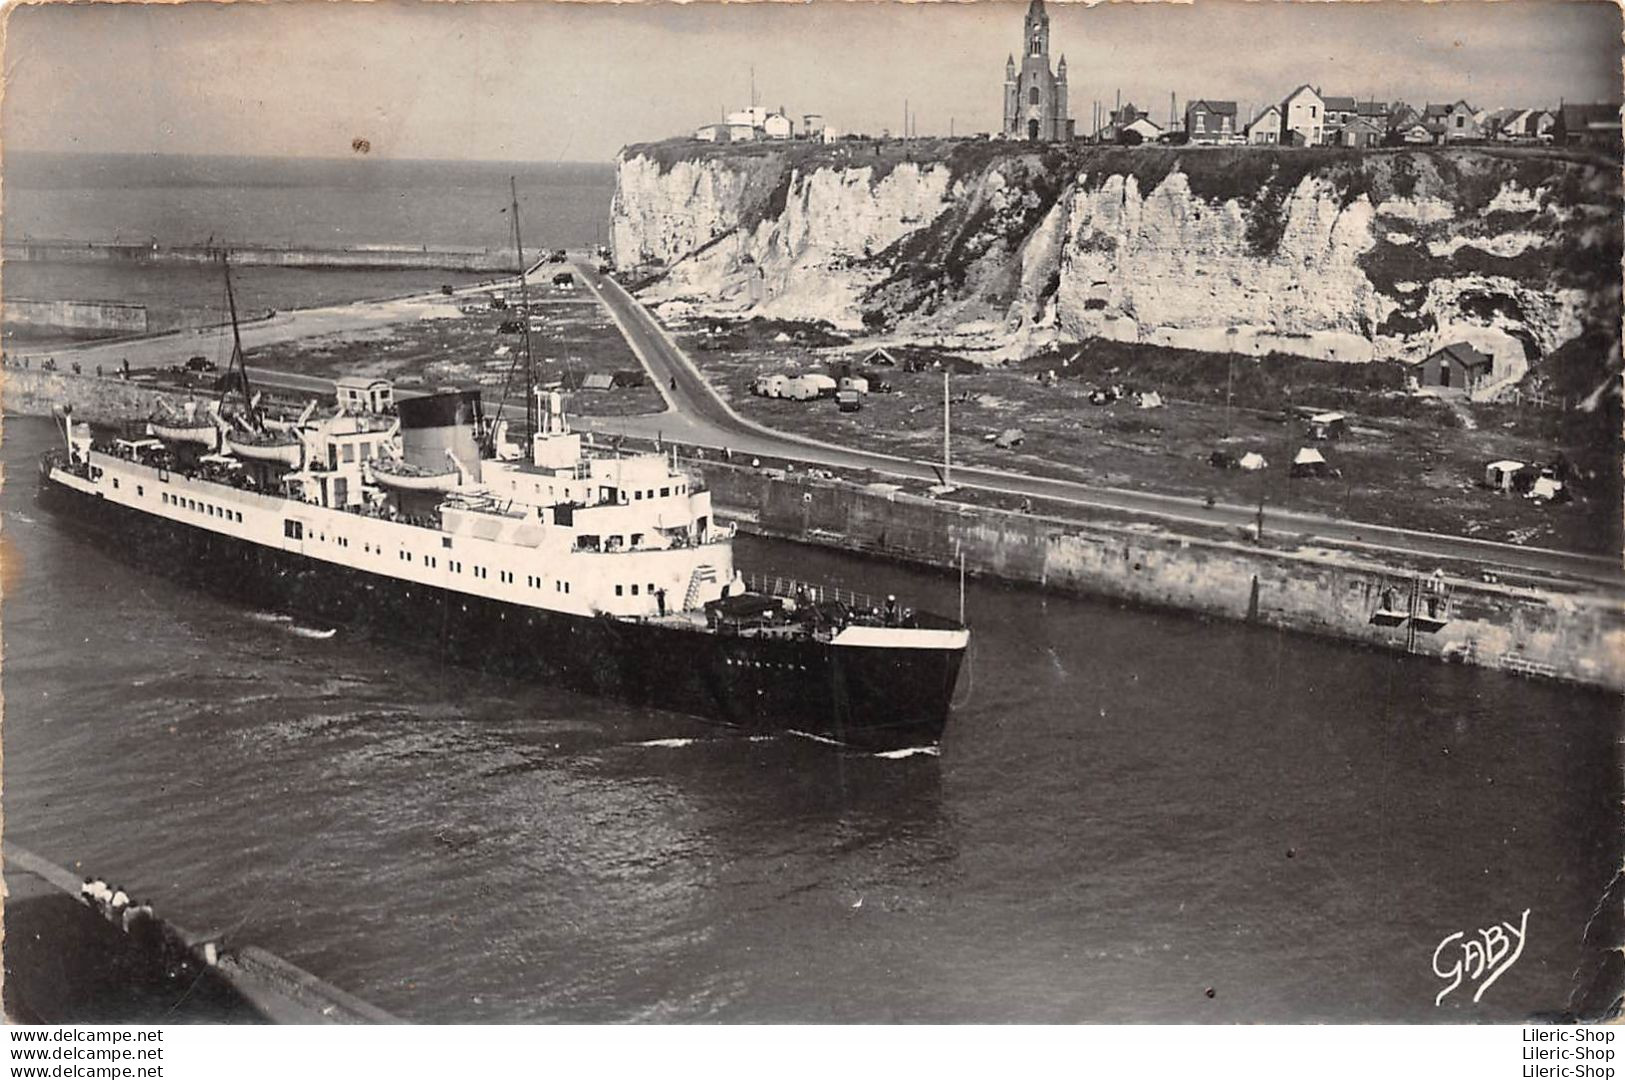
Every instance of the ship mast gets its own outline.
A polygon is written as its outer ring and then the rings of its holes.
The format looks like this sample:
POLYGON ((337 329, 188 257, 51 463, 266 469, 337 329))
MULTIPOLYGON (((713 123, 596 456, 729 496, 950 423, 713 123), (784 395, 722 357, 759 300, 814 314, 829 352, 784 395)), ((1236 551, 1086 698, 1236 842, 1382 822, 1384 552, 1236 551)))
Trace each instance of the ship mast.
POLYGON ((518 261, 523 345, 525 356, 526 378, 525 394, 527 427, 530 437, 534 438, 540 429, 539 404, 536 397, 536 381, 530 331, 530 311, 528 299, 527 269, 524 256, 515 178, 511 174, 510 179, 514 236, 518 261))
POLYGON ((245 358, 243 352, 237 313, 229 269, 229 254, 222 251, 222 263, 233 337, 233 349, 225 377, 225 385, 221 395, 221 404, 230 393, 233 368, 239 372, 246 422, 257 431, 259 425, 250 390, 245 358))

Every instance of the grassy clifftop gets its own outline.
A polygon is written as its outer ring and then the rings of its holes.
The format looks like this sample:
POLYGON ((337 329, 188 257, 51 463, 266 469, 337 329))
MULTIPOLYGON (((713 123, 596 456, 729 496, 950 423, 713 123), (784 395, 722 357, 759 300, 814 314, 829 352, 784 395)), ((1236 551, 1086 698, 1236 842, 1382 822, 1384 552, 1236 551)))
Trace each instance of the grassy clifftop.
POLYGON ((1157 146, 1124 147, 1083 144, 1039 144, 974 138, 850 139, 827 144, 798 140, 716 144, 686 137, 624 146, 622 160, 640 157, 656 162, 664 173, 679 163, 775 162, 807 172, 819 168, 873 168, 876 181, 904 162, 950 165, 956 177, 976 173, 991 165, 1022 159, 1039 160, 1052 170, 1101 178, 1115 174, 1135 177, 1142 191, 1150 191, 1178 166, 1189 179, 1193 192, 1206 199, 1251 198, 1267 185, 1293 184, 1311 172, 1337 179, 1352 198, 1368 191, 1375 202, 1388 197, 1411 198, 1418 183, 1437 178, 1442 189, 1461 191, 1464 210, 1482 209, 1507 179, 1531 190, 1558 176, 1577 176, 1574 166, 1600 169, 1618 179, 1618 163, 1587 153, 1551 147, 1476 146, 1453 148, 1385 148, 1381 149, 1157 146))

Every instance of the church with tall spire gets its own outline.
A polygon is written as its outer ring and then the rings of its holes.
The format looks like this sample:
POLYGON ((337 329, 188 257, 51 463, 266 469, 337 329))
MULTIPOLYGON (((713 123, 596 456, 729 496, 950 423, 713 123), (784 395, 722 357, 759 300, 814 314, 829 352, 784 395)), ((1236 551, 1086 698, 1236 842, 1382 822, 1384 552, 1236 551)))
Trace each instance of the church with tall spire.
POLYGON ((1007 58, 1004 92, 1004 116, 1003 133, 1006 138, 1033 141, 1065 141, 1073 138, 1074 122, 1068 118, 1067 87, 1067 64, 1064 53, 1052 73, 1049 52, 1050 23, 1042 0, 1032 0, 1026 16, 1022 60, 1019 67, 1012 54, 1007 58))

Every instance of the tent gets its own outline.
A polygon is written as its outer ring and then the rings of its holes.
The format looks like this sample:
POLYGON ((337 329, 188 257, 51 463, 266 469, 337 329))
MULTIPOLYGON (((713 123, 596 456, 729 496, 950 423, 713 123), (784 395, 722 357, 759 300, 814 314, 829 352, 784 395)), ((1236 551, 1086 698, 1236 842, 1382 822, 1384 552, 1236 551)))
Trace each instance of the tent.
POLYGON ((893 356, 885 347, 877 347, 866 356, 863 361, 864 365, 895 367, 897 362, 893 356))
POLYGON ((1156 391, 1148 391, 1139 395, 1138 406, 1141 409, 1151 409, 1164 407, 1164 403, 1160 394, 1156 391))
POLYGON ((815 399, 819 396, 821 388, 817 380, 818 376, 799 376, 785 379, 779 396, 793 400, 803 401, 815 399))
POLYGON ((1542 500, 1561 500, 1566 497, 1563 483, 1551 477, 1541 476, 1535 479, 1526 498, 1530 498, 1542 500))
POLYGON ((1301 448, 1294 458, 1291 469, 1291 476, 1319 476, 1326 475, 1330 471, 1327 461, 1319 451, 1312 448, 1301 448))
POLYGON ((1250 471, 1256 471, 1267 467, 1267 461, 1263 456, 1255 452, 1248 452, 1239 461, 1240 468, 1250 471))

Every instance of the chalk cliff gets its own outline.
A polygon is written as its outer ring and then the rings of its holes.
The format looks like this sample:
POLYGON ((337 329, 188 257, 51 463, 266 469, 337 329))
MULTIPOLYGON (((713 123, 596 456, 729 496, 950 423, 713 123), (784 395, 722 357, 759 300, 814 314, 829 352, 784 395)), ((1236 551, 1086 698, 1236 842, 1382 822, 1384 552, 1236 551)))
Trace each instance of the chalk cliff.
POLYGON ((1055 343, 1099 336, 1246 353, 1284 352, 1345 361, 1420 357, 1446 341, 1469 340, 1496 357, 1496 382, 1514 381, 1534 362, 1590 330, 1612 337, 1619 326, 1620 174, 1606 162, 1550 152, 1473 149, 1386 151, 1052 147, 961 140, 956 142, 712 145, 678 141, 627 148, 621 156, 613 215, 613 257, 663 315, 718 314, 825 320, 843 328, 953 344, 997 360, 1055 343))

